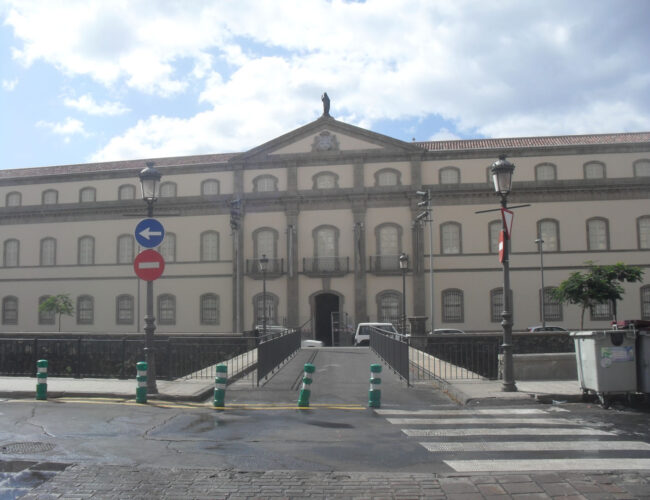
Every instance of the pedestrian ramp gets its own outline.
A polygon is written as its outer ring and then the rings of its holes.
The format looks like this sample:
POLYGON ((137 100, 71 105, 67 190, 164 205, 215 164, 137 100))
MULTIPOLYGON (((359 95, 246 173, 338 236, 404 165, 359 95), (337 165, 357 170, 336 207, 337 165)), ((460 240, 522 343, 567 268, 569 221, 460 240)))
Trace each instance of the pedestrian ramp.
POLYGON ((454 410, 407 410, 377 409, 376 413, 384 417, 390 424, 398 426, 408 438, 414 440, 456 472, 505 472, 579 470, 650 470, 650 443, 626 439, 598 425, 566 416, 568 412, 525 408, 494 408, 490 409, 454 410))

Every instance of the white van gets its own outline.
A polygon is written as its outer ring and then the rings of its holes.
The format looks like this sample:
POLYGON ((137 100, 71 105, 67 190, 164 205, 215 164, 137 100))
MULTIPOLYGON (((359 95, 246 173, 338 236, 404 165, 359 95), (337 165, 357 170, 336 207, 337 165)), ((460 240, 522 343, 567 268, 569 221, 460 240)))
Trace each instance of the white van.
POLYGON ((370 332, 374 330, 381 333, 399 335, 392 323, 359 323, 356 330, 354 341, 354 346, 369 345, 369 340, 370 332))

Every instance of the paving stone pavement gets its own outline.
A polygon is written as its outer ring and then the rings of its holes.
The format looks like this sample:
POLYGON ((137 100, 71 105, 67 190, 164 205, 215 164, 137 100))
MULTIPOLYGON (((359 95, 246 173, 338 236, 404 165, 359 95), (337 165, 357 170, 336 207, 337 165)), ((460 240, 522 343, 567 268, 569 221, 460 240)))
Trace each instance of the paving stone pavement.
POLYGON ((94 465, 71 465, 19 498, 28 500, 75 499, 95 498, 108 499, 274 499, 278 498, 299 499, 444 499, 461 500, 484 499, 548 499, 552 498, 573 499, 637 499, 650 498, 650 471, 620 472, 565 472, 513 474, 450 474, 286 471, 251 471, 139 467, 94 465))

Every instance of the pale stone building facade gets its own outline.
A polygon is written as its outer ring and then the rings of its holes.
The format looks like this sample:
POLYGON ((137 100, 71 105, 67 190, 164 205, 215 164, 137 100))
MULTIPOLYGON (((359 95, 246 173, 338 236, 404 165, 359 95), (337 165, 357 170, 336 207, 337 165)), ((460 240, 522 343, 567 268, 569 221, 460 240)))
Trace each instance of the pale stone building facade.
MULTIPOLYGON (((51 294, 68 293, 76 306, 74 317, 63 317, 63 332, 142 332, 146 285, 135 277, 132 263, 139 250, 132 234, 137 223, 146 213, 137 174, 150 160, 162 174, 161 195, 155 206, 155 217, 165 225, 166 235, 160 250, 166 261, 165 275, 154 283, 157 333, 226 333, 251 329, 261 322, 263 281, 257 262, 264 253, 269 259, 266 302, 268 323, 307 327, 317 339, 330 340, 331 313, 342 313, 349 323, 394 319, 402 314, 402 277, 397 258, 402 251, 410 257, 406 282, 406 314, 430 317, 432 304, 435 328, 458 328, 468 331, 501 330, 502 268, 497 259, 500 213, 475 213, 500 206, 488 177, 489 166, 503 153, 516 165, 509 205, 531 204, 515 210, 512 241, 511 278, 515 330, 541 323, 541 258, 535 238, 543 236, 544 282, 547 291, 591 261, 601 264, 620 262, 645 268, 645 282, 626 285, 625 300, 618 305, 619 320, 650 317, 650 133, 421 142, 406 143, 337 121, 326 114, 319 119, 245 153, 166 158, 0 171, 0 299, 2 303, 2 333, 56 331, 55 318, 38 312, 38 303, 51 294), (433 224, 413 223, 420 211, 416 191, 424 188, 432 192, 433 224), (237 231, 230 229, 231 201, 241 201, 241 218, 237 231), (431 260, 429 227, 433 228, 433 255, 431 260)), ((546 301, 546 322, 569 328, 579 325, 579 308, 546 301)), ((587 313, 586 326, 602 328, 610 323, 611 308, 603 306, 587 313)))

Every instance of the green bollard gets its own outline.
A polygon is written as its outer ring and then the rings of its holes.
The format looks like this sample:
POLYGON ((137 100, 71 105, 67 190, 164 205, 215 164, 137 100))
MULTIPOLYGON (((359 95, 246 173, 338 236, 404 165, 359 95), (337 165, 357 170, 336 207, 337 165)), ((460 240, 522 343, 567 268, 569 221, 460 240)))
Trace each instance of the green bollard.
POLYGON ((311 392, 310 388, 312 381, 312 375, 315 371, 315 366, 307 362, 304 366, 304 375, 302 381, 303 382, 298 402, 298 407, 309 407, 309 400, 311 392))
POLYGON ((371 374, 370 378, 370 382, 369 399, 368 403, 369 407, 374 408, 380 408, 381 391, 379 387, 381 383, 381 379, 379 375, 382 370, 382 366, 379 364, 371 364, 370 367, 371 374))
POLYGON ((215 379, 215 385, 213 406, 221 408, 225 407, 225 397, 228 378, 227 373, 227 365, 221 364, 216 366, 217 375, 215 379))
POLYGON ((138 362, 136 365, 137 371, 137 375, 136 379, 138 384, 136 390, 136 403, 147 404, 147 372, 148 366, 146 362, 138 362))
POLYGON ((37 371, 36 400, 47 400, 47 381, 48 361, 43 359, 37 361, 37 371))

